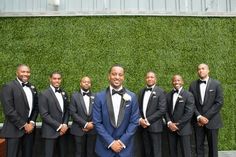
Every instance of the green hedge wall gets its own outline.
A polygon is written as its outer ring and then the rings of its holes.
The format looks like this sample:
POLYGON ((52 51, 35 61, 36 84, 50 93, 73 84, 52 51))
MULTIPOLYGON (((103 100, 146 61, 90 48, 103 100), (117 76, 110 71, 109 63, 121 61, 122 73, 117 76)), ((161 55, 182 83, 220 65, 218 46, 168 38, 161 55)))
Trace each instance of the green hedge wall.
MULTIPOLYGON (((32 74, 31 81, 35 84, 40 91, 48 86, 48 77, 49 73, 55 70, 59 70, 63 73, 64 79, 63 86, 70 94, 79 88, 79 81, 82 76, 87 75, 91 76, 93 81, 93 91, 98 91, 105 88, 108 84, 107 77, 107 72, 110 66, 115 63, 119 63, 124 65, 127 71, 125 85, 134 92, 138 92, 144 85, 144 75, 147 70, 154 70, 158 76, 158 84, 167 91, 171 91, 171 78, 173 74, 180 74, 184 77, 185 83, 187 89, 192 80, 197 79, 196 68, 198 64, 204 62, 209 64, 211 71, 211 76, 221 81, 224 89, 225 102, 222 111, 225 126, 220 132, 220 140, 219 145, 221 150, 236 150, 236 111, 235 107, 236 93, 236 77, 235 73, 236 69, 236 54, 235 50, 236 42, 236 18, 207 18, 185 17, 129 17, 48 17, 26 18, 0 18, 0 85, 15 78, 15 68, 20 63, 25 63, 31 66, 32 74)), ((2 122, 4 116, 1 114, 2 122)))

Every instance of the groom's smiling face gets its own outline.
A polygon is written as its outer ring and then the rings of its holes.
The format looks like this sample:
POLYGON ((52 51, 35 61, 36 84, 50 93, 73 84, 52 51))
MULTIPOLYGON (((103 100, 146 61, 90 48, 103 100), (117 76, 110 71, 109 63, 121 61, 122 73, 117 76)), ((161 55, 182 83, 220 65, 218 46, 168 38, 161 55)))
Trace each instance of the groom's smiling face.
POLYGON ((113 88, 118 89, 122 86, 124 79, 124 70, 123 68, 118 66, 114 66, 111 70, 108 77, 110 84, 113 88))

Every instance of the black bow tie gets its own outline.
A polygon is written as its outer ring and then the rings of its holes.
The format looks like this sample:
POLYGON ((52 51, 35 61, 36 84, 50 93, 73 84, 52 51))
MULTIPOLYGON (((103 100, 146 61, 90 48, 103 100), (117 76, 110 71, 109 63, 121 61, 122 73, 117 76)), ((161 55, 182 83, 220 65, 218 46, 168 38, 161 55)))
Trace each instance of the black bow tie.
POLYGON ((179 90, 175 89, 173 92, 173 93, 177 93, 178 95, 179 90))
POLYGON ((113 89, 112 90, 112 95, 116 94, 123 95, 124 94, 124 90, 122 89, 118 91, 117 91, 113 89))
POLYGON ((59 88, 55 88, 55 94, 56 92, 61 93, 63 91, 59 88))
POLYGON ((145 87, 145 91, 152 91, 152 88, 151 87, 147 87, 146 89, 145 87))
POLYGON ((30 83, 28 82, 26 83, 22 83, 23 88, 25 86, 30 87, 30 83))
POLYGON ((199 85, 200 84, 202 83, 206 84, 206 81, 200 80, 198 80, 199 85))
POLYGON ((82 95, 85 96, 85 95, 90 96, 91 95, 90 92, 83 92, 82 95))

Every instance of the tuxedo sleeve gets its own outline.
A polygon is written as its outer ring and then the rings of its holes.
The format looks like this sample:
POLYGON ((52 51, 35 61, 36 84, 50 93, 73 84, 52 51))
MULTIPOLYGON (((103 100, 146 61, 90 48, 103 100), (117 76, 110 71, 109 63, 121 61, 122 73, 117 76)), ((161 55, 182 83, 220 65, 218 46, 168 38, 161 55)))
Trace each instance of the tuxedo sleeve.
POLYGON ((15 109, 15 106, 14 101, 18 101, 14 99, 14 91, 13 87, 12 87, 8 84, 9 85, 4 85, 1 92, 1 99, 3 107, 3 111, 7 119, 12 123, 19 129, 22 129, 26 122, 27 121, 24 121, 22 117, 19 115, 15 109))
POLYGON ((86 121, 78 114, 78 110, 76 106, 77 106, 75 99, 75 97, 76 96, 72 95, 71 101, 69 106, 70 114, 74 122, 75 122, 82 128, 84 128, 85 124, 86 126, 87 121, 86 121))
POLYGON ((103 120, 102 113, 103 115, 102 107, 102 103, 99 96, 96 96, 95 99, 93 109, 93 122, 94 122, 97 133, 101 138, 102 139, 105 146, 105 147, 109 148, 108 147, 114 140, 114 139, 107 131, 104 125, 103 120))
POLYGON ((179 129, 183 128, 187 122, 189 122, 191 120, 194 110, 195 106, 194 108, 194 98, 192 94, 190 93, 186 93, 187 95, 185 96, 187 96, 184 108, 184 113, 180 120, 176 123, 179 123, 178 126, 179 129))
POLYGON ((170 96, 168 93, 166 96, 166 98, 167 112, 165 114, 165 119, 167 124, 170 120, 171 121, 168 110, 169 108, 168 109, 169 105, 169 101, 168 100, 170 96))
POLYGON ((217 82, 216 86, 215 97, 214 101, 210 109, 204 114, 202 115, 208 118, 209 119, 211 119, 215 114, 219 113, 221 108, 222 108, 223 104, 223 94, 222 89, 219 83, 217 82))
POLYGON ((56 130, 58 129, 61 124, 59 122, 52 118, 49 112, 49 108, 48 108, 49 106, 47 98, 44 94, 40 94, 39 97, 39 111, 43 120, 44 121, 48 124, 53 128, 56 130))
POLYGON ((147 117, 148 122, 151 124, 162 118, 165 114, 166 112, 166 98, 163 92, 159 92, 160 94, 158 98, 158 99, 157 103, 159 104, 154 104, 159 106, 159 109, 156 111, 151 115, 147 117))
POLYGON ((137 128, 139 124, 139 120, 140 116, 139 111, 139 107, 136 96, 134 94, 132 97, 131 103, 132 107, 131 116, 130 114, 129 124, 125 132, 121 137, 120 139, 125 146, 128 146, 129 144, 131 139, 135 133, 137 128))

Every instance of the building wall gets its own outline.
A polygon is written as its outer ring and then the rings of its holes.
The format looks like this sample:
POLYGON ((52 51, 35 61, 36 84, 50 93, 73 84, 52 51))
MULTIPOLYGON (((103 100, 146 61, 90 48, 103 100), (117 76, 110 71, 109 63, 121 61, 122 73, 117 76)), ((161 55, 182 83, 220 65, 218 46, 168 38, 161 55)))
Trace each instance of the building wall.
POLYGON ((139 15, 213 15, 218 16, 231 15, 236 15, 236 0, 0 0, 0 16, 15 15, 55 15, 95 15, 117 15, 115 14, 124 15, 128 15, 132 14, 139 15))

